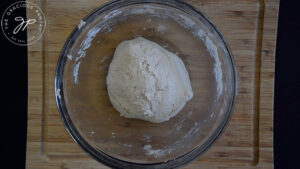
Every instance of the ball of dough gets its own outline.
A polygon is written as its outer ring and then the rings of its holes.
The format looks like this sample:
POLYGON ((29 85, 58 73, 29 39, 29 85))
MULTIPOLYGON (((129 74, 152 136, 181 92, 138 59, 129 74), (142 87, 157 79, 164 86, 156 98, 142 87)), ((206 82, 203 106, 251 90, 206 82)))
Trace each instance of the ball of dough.
POLYGON ((107 77, 107 88, 109 97, 112 104, 120 113, 120 115, 129 118, 133 118, 140 119, 156 123, 164 122, 175 116, 193 96, 192 88, 190 82, 189 76, 183 62, 179 57, 163 48, 158 44, 140 37, 134 39, 121 42, 116 49, 111 63, 109 67, 109 71, 107 77))

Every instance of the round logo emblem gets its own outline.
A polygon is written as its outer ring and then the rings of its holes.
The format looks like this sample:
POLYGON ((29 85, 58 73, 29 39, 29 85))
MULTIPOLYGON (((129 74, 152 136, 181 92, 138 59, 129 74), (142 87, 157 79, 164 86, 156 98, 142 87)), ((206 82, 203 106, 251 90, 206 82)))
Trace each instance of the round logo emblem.
POLYGON ((9 6, 5 11, 2 16, 1 21, 1 27, 4 34, 8 40, 17 45, 19 45, 24 46, 33 44, 41 38, 45 29, 46 24, 45 22, 45 18, 41 9, 35 4, 31 2, 22 1, 18 1, 9 6), (22 8, 24 9, 25 8, 27 12, 26 11, 27 18, 25 18, 21 16, 20 15, 22 8), (24 36, 25 31, 27 28, 27 37, 26 35, 24 36))

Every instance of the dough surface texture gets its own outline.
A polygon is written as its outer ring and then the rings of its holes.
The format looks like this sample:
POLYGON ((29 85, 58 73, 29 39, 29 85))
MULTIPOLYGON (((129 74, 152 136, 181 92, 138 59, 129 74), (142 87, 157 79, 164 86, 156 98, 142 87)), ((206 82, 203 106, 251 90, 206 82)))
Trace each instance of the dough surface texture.
POLYGON ((109 69, 106 81, 108 94, 112 105, 119 111, 121 116, 149 121, 149 122, 158 123, 166 121, 175 116, 193 96, 193 93, 188 73, 183 62, 179 57, 165 49, 156 43, 141 37, 139 37, 132 40, 127 40, 120 43, 116 49, 111 63, 109 69))

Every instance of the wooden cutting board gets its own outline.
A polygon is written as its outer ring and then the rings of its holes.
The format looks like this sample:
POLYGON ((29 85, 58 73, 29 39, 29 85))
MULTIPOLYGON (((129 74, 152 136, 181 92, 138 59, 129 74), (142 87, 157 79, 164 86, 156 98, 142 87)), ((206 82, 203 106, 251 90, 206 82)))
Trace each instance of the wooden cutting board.
MULTIPOLYGON (((197 160, 184 167, 188 169, 213 169, 228 168, 232 169, 261 168, 273 168, 273 115, 274 75, 275 51, 279 0, 185 0, 189 3, 203 11, 217 26, 227 40, 232 50, 237 67, 239 86, 235 110, 232 118, 225 132, 209 150, 197 160)), ((80 20, 93 10, 109 0, 34 0, 33 2, 41 6, 46 17, 47 26, 43 38, 33 45, 29 46, 28 57, 29 66, 28 103, 28 119, 26 168, 68 169, 101 168, 108 168, 93 159, 80 149, 66 131, 59 117, 54 98, 54 74, 58 57, 63 45, 73 28, 78 25, 80 20)))

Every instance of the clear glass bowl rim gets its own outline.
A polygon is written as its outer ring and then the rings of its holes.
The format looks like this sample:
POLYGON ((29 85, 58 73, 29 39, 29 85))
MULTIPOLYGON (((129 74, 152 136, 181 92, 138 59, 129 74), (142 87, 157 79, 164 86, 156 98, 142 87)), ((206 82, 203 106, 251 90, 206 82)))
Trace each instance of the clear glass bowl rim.
POLYGON ((224 118, 214 132, 204 144, 186 154, 169 161, 158 163, 145 164, 128 162, 120 160, 108 155, 103 152, 92 147, 88 142, 84 140, 75 127, 68 113, 64 97, 63 83, 64 69, 67 59, 66 55, 69 51, 76 39, 87 24, 79 29, 75 27, 63 46, 57 64, 55 75, 55 95, 57 107, 61 118, 65 127, 72 138, 82 149, 99 162, 109 167, 114 168, 148 169, 157 168, 176 168, 185 165, 194 160, 206 151, 224 131, 230 121, 234 108, 237 92, 237 87, 238 85, 236 68, 232 54, 228 44, 221 33, 208 17, 199 10, 184 1, 178 0, 114 0, 99 7, 86 16, 82 21, 89 23, 105 12, 122 7, 135 4, 157 4, 169 6, 189 13, 196 13, 192 15, 197 18, 201 18, 205 19, 210 27, 216 31, 221 40, 222 40, 229 55, 229 59, 231 66, 233 76, 232 79, 233 89, 229 109, 225 113, 224 118))

